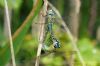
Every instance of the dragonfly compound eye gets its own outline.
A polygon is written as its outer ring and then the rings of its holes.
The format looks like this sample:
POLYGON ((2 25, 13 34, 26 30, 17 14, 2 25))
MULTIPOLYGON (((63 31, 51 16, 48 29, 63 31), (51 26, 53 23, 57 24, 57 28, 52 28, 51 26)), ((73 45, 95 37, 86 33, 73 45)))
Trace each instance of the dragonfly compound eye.
POLYGON ((54 16, 54 11, 53 10, 49 10, 48 12, 48 16, 54 16))

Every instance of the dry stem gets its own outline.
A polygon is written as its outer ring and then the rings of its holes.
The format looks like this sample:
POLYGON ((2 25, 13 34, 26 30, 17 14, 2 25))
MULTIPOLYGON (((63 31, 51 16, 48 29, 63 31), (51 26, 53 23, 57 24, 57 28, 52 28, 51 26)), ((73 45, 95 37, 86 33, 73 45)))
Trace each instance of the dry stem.
POLYGON ((41 9, 40 18, 40 22, 44 24, 40 25, 40 29, 39 42, 37 53, 37 56, 35 66, 39 66, 39 62, 41 53, 42 46, 43 44, 44 36, 45 26, 44 28, 45 24, 45 17, 44 16, 46 15, 48 2, 46 1, 48 0, 44 0, 44 5, 42 11, 41 9))
POLYGON ((5 2, 5 11, 7 20, 8 30, 9 37, 10 43, 10 48, 11 52, 12 62, 13 66, 16 66, 15 59, 14 51, 12 38, 11 34, 10 21, 8 10, 8 7, 7 2, 8 1, 4 0, 5 2))

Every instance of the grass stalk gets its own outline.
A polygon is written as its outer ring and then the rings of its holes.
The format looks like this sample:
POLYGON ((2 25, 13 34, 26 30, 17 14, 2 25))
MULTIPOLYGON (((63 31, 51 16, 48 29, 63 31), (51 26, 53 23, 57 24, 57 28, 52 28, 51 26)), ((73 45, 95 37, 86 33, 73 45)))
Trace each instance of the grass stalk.
POLYGON ((43 45, 44 36, 45 32, 44 34, 45 29, 44 25, 45 27, 45 17, 43 16, 46 16, 47 8, 48 4, 47 0, 44 0, 44 4, 39 16, 40 17, 39 21, 41 21, 39 22, 44 24, 40 25, 40 30, 39 39, 39 43, 38 47, 36 60, 35 65, 35 66, 39 66, 39 62, 41 54, 42 45, 43 45))
POLYGON ((8 9, 7 0, 4 0, 5 4, 5 11, 7 20, 8 32, 10 43, 10 48, 12 61, 12 65, 15 66, 16 66, 15 59, 14 51, 12 38, 11 34, 11 30, 10 21, 8 9))

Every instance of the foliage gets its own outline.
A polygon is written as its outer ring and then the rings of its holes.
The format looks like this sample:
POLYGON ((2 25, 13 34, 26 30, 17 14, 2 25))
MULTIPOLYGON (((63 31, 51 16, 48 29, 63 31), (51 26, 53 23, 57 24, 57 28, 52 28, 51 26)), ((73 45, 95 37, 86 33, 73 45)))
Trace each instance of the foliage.
MULTIPOLYGON (((32 16, 30 18, 28 17, 30 20, 28 22, 24 22, 24 23, 16 32, 13 37, 13 42, 14 46, 15 54, 19 51, 21 44, 20 44, 24 38, 24 37, 27 32, 27 31, 32 23, 32 18, 33 20, 38 13, 41 7, 42 1, 40 0, 39 1, 36 8, 35 6, 33 9, 34 14, 31 13, 32 16), (16 35, 17 35, 17 36, 16 37, 16 35)), ((2 50, 0 50, 0 65, 2 66, 6 65, 4 64, 7 63, 10 59, 11 55, 10 54, 10 49, 8 43, 10 42, 8 42, 5 47, 2 48, 2 50), (2 56, 3 56, 3 57, 2 58, 2 56)))

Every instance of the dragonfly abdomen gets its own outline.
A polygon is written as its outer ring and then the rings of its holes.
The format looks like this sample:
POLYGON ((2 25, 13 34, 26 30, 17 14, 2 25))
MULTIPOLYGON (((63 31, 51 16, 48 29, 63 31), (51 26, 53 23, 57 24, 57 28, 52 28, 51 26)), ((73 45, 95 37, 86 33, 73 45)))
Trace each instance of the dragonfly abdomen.
POLYGON ((60 48, 60 43, 53 35, 52 33, 52 39, 54 47, 55 48, 60 48))

